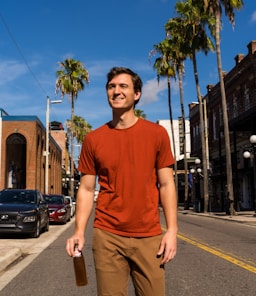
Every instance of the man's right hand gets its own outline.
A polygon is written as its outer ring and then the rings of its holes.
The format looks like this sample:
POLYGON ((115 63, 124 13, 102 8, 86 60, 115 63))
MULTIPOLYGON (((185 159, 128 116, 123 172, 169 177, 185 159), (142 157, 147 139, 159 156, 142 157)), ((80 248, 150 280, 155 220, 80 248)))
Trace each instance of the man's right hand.
POLYGON ((73 257, 74 255, 75 244, 76 245, 78 245, 78 250, 81 252, 84 246, 85 241, 84 236, 80 236, 75 234, 74 235, 67 239, 66 244, 66 250, 69 256, 73 257))

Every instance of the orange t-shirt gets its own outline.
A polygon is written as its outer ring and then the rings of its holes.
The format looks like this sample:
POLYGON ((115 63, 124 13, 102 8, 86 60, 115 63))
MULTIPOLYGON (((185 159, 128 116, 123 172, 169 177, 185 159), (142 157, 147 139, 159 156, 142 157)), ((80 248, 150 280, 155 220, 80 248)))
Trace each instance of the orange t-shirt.
POLYGON ((84 174, 98 175, 98 181, 100 186, 100 190, 96 204, 94 227, 120 235, 132 237, 147 237, 161 234, 158 208, 159 194, 157 186, 157 170, 171 165, 175 162, 171 151, 169 137, 166 130, 162 126, 140 118, 133 126, 127 129, 116 129, 106 124, 86 135, 83 143, 78 170, 84 174))

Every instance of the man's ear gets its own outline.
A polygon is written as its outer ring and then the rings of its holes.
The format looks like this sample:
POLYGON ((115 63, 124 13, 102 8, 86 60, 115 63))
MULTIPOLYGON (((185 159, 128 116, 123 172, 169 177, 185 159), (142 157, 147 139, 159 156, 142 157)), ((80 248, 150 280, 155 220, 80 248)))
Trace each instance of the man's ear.
POLYGON ((139 100, 141 96, 141 92, 137 91, 136 93, 135 91, 135 96, 134 100, 136 101, 140 101, 139 100))

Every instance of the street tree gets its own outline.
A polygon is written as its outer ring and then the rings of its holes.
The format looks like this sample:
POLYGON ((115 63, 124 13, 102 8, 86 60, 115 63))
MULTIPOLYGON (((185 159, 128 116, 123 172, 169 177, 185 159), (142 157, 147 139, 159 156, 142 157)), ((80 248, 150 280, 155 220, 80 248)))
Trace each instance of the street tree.
POLYGON ((225 143, 226 165, 227 187, 227 201, 230 205, 230 214, 233 215, 234 213, 234 200, 233 181, 232 166, 231 153, 230 140, 229 129, 228 114, 224 81, 224 77, 222 67, 221 51, 220 42, 220 35, 222 15, 223 9, 233 27, 235 23, 234 15, 235 17, 234 11, 243 8, 243 0, 193 0, 193 4, 201 8, 203 13, 207 13, 209 17, 209 28, 215 41, 216 54, 217 60, 220 88, 222 105, 223 122, 225 143), (214 25, 212 22, 212 18, 214 18, 214 25))
POLYGON ((147 116, 146 115, 143 110, 138 109, 134 109, 134 111, 135 115, 139 118, 146 119, 147 116))
POLYGON ((71 120, 67 120, 66 123, 68 134, 71 134, 73 131, 73 136, 76 140, 78 144, 82 144, 84 138, 86 134, 88 134, 91 130, 92 132, 92 127, 84 118, 80 116, 74 115, 73 121, 73 125, 71 120), (72 125, 73 126, 73 130, 72 127, 72 125))
POLYGON ((157 44, 154 45, 154 49, 150 52, 150 58, 154 55, 158 54, 158 56, 155 60, 153 67, 157 72, 157 79, 159 84, 159 82, 161 77, 165 77, 167 78, 168 100, 169 116, 170 118, 171 134, 173 146, 172 148, 175 161, 174 167, 175 177, 175 182, 176 190, 178 190, 178 183, 177 164, 177 160, 176 162, 177 157, 176 150, 174 133, 173 116, 171 98, 171 78, 176 78, 176 74, 174 66, 172 64, 172 59, 171 48, 170 48, 168 40, 167 39, 157 44))
MULTIPOLYGON (((55 90, 56 94, 60 93, 63 98, 66 94, 71 104, 71 129, 73 132, 74 115, 74 103, 78 96, 78 93, 84 89, 85 84, 89 84, 89 73, 85 68, 83 63, 77 60, 71 59, 73 58, 69 58, 64 61, 59 63, 61 69, 56 72, 57 80, 56 79, 55 90)), ((74 196, 74 137, 71 131, 71 156, 70 173, 71 181, 70 186, 70 192, 71 196, 74 196)))
POLYGON ((180 97, 181 114, 182 126, 182 140, 181 144, 183 149, 180 153, 184 155, 184 181, 185 185, 184 192, 184 198, 185 208, 187 208, 188 202, 188 172, 187 155, 186 132, 186 127, 184 103, 183 84, 184 66, 184 62, 187 57, 181 47, 182 43, 181 38, 178 34, 172 36, 171 34, 167 34, 166 42, 169 49, 173 67, 178 76, 179 91, 180 97))
POLYGON ((208 172, 209 162, 206 144, 207 140, 206 138, 207 132, 205 128, 205 121, 207 121, 204 115, 203 104, 207 103, 202 101, 202 97, 200 89, 199 78, 196 55, 199 51, 203 51, 207 55, 208 52, 214 50, 214 46, 211 40, 208 36, 206 32, 205 25, 207 19, 208 21, 208 16, 201 11, 198 6, 192 4, 193 0, 188 0, 184 2, 183 1, 177 2, 175 7, 177 12, 179 16, 174 23, 172 22, 167 23, 165 27, 168 33, 169 30, 174 31, 178 21, 178 34, 182 35, 185 44, 181 47, 186 48, 186 52, 188 52, 192 60, 195 80, 196 90, 199 106, 200 127, 200 131, 202 152, 203 174, 203 178, 204 206, 204 212, 208 211, 209 198, 208 177, 208 172))

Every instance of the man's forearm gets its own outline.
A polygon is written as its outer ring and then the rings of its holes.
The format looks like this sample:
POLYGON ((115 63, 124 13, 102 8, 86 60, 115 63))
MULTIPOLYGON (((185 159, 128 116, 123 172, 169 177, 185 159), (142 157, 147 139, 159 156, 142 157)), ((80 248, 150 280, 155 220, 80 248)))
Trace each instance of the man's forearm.
POLYGON ((80 235, 85 233, 86 227, 92 211, 93 205, 93 198, 94 194, 93 192, 89 192, 82 189, 79 189, 77 196, 77 203, 75 223, 75 233, 80 235))
POLYGON ((176 192, 173 186, 169 185, 161 188, 160 189, 160 198, 164 213, 166 222, 167 230, 171 230, 177 232, 178 228, 177 223, 177 201, 176 192))

